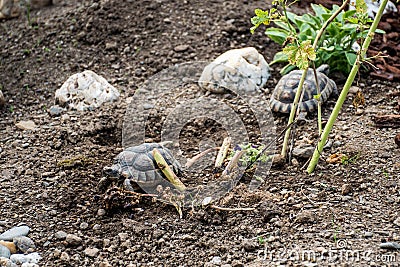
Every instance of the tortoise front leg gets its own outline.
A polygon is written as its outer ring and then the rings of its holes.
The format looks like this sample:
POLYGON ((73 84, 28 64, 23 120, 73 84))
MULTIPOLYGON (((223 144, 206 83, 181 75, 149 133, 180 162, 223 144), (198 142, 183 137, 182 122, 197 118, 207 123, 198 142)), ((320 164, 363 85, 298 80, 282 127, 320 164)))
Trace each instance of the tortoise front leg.
POLYGON ((126 178, 123 183, 123 186, 125 190, 132 191, 132 192, 135 191, 131 183, 131 180, 128 178, 126 178))

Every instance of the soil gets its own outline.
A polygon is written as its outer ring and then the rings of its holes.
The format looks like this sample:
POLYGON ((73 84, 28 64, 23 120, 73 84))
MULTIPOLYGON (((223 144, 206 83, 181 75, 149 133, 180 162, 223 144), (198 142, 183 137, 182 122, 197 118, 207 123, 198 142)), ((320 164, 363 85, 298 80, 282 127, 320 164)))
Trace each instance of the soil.
MULTIPOLYGON (((268 266, 276 265, 295 266, 394 266, 400 265, 400 253, 378 248, 382 241, 400 242, 400 150, 393 140, 400 130, 393 128, 376 128, 372 119, 374 115, 397 114, 399 82, 379 79, 362 72, 355 82, 365 98, 365 104, 357 108, 353 106, 354 95, 349 95, 330 136, 333 145, 325 150, 315 172, 309 176, 302 168, 306 161, 300 158, 282 166, 275 166, 262 178, 266 181, 256 191, 250 191, 243 180, 216 205, 231 208, 254 208, 254 210, 226 211, 210 207, 185 208, 181 219, 173 206, 144 197, 139 202, 112 209, 103 214, 105 193, 97 186, 103 175, 103 167, 111 165, 114 157, 122 150, 122 130, 127 101, 144 82, 158 72, 174 64, 195 61, 210 61, 228 49, 253 46, 270 62, 279 47, 266 38, 261 29, 251 36, 249 19, 256 8, 269 8, 265 2, 241 1, 148 1, 144 0, 124 1, 59 1, 52 6, 30 11, 30 23, 25 15, 1 22, 0 32, 1 62, 1 87, 7 102, 0 112, 0 232, 24 222, 31 228, 30 236, 35 242, 41 257, 40 266, 268 266), (121 100, 92 111, 80 112, 71 110, 53 118, 47 110, 54 104, 54 93, 68 77, 88 68, 101 75, 122 92, 121 100), (58 230, 81 237, 83 241, 70 244, 56 234, 58 230), (16 122, 34 120, 37 129, 23 131, 16 127, 16 122), (325 160, 334 153, 347 155, 348 159, 329 165, 325 160)), ((185 132, 185 149, 189 155, 199 149, 198 132, 204 132, 219 145, 224 133, 204 122, 195 124, 185 132)), ((296 146, 317 142, 316 119, 312 117, 312 122, 297 127, 296 146)), ((159 141, 159 117, 155 116, 148 122, 146 135, 149 140, 159 141)), ((278 65, 273 67, 264 97, 268 97, 280 77, 278 65)), ((332 97, 323 108, 323 120, 327 119, 336 100, 332 97)), ((287 117, 275 116, 277 131, 284 129, 287 117)))

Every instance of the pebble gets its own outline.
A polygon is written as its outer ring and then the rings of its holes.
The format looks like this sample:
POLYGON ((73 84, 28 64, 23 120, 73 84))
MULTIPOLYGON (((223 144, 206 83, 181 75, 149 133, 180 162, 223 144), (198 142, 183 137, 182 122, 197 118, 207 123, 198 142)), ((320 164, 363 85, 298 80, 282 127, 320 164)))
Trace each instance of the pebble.
POLYGON ((314 222, 316 219, 314 213, 309 211, 304 211, 300 213, 296 216, 295 222, 298 223, 307 223, 314 222))
POLYGON ((253 251, 257 248, 257 244, 252 240, 247 239, 242 242, 242 246, 244 249, 244 250, 248 252, 253 251))
POLYGON ((60 259, 63 261, 68 262, 70 259, 69 255, 67 254, 69 253, 63 252, 62 252, 60 256, 60 259))
POLYGON ((341 188, 341 193, 342 195, 346 195, 350 193, 351 193, 352 189, 351 185, 349 184, 343 184, 341 188))
POLYGON ((85 255, 86 255, 90 257, 94 257, 98 254, 99 250, 100 249, 94 248, 86 248, 84 251, 85 255))
POLYGON ((99 264, 99 267, 111 267, 113 266, 106 261, 102 262, 99 264))
POLYGON ((189 45, 183 44, 185 45, 179 45, 174 48, 174 51, 177 52, 183 52, 189 49, 189 45))
POLYGON ((293 149, 293 156, 300 158, 308 158, 312 156, 314 151, 314 147, 310 146, 308 147, 303 147, 301 148, 297 147, 293 149))
POLYGON ((0 245, 0 257, 9 258, 10 258, 11 254, 10 250, 6 247, 2 245, 0 245))
POLYGON ((221 257, 217 256, 214 256, 211 261, 210 263, 217 265, 220 265, 222 260, 221 261, 221 257))
POLYGON ((380 246, 381 249, 394 249, 399 250, 400 248, 400 244, 399 244, 395 242, 384 242, 386 243, 381 243, 380 246))
POLYGON ((64 240, 66 238, 67 234, 67 233, 63 231, 59 231, 55 233, 55 238, 59 239, 60 240, 64 240))
POLYGON ((88 228, 89 227, 88 223, 84 222, 83 221, 80 225, 80 229, 84 230, 88 228))
POLYGON ((19 250, 25 253, 30 249, 35 249, 36 247, 33 241, 33 240, 28 237, 24 236, 20 236, 13 239, 14 244, 18 247, 19 250))
POLYGON ((21 121, 15 124, 16 127, 22 130, 32 130, 36 128, 36 124, 32 121, 30 120, 28 121, 21 121))
POLYGON ((97 211, 97 215, 100 216, 104 216, 106 213, 105 209, 100 209, 97 211))
POLYGON ((35 263, 24 263, 20 266, 23 267, 39 267, 39 265, 35 263))
POLYGON ((54 117, 62 115, 61 114, 64 110, 64 108, 63 108, 58 105, 54 105, 50 107, 48 111, 50 115, 50 116, 54 117))
POLYGON ((400 217, 396 218, 398 219, 395 219, 393 223, 398 226, 400 226, 400 217))
POLYGON ((100 230, 101 229, 101 225, 99 224, 95 224, 92 229, 98 231, 96 230, 100 230))
POLYGON ((82 242, 82 238, 78 237, 77 235, 71 234, 67 234, 65 239, 68 244, 72 246, 77 246, 81 244, 82 242))
POLYGON ((38 263, 39 261, 42 257, 36 252, 25 255, 26 254, 12 254, 10 258, 11 261, 17 264, 30 263, 38 263))
POLYGON ((29 233, 30 229, 29 227, 24 225, 24 226, 13 227, 0 235, 0 240, 10 241, 14 240, 12 239, 19 236, 25 236, 29 233))
POLYGON ((364 235, 365 238, 368 238, 373 237, 373 233, 371 232, 365 232, 364 235))

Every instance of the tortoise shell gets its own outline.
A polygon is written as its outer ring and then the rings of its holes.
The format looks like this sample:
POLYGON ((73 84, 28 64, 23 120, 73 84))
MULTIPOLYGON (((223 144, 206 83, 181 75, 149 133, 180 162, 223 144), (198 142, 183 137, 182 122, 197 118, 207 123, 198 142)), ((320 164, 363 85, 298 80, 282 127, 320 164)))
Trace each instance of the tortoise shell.
MULTIPOLYGON (((280 79, 273 92, 270 101, 271 110, 276 112, 285 113, 290 113, 292 105, 303 71, 301 70, 294 70, 284 76, 280 79)), ((299 103, 299 108, 300 112, 312 112, 317 109, 318 101, 313 96, 318 95, 314 72, 310 67, 307 72, 307 75, 303 85, 304 91, 304 95, 301 103, 299 103)), ((327 75, 329 71, 329 65, 321 65, 316 71, 321 95, 320 97, 321 103, 325 103, 332 93, 338 94, 337 87, 334 81, 328 78, 327 75)))
POLYGON ((128 148, 121 152, 114 160, 114 164, 106 170, 107 174, 118 177, 122 177, 137 183, 149 184, 154 183, 165 177, 161 170, 158 166, 152 154, 153 149, 157 148, 167 163, 176 174, 181 174, 181 164, 175 159, 170 151, 159 143, 145 143, 140 145, 128 148))

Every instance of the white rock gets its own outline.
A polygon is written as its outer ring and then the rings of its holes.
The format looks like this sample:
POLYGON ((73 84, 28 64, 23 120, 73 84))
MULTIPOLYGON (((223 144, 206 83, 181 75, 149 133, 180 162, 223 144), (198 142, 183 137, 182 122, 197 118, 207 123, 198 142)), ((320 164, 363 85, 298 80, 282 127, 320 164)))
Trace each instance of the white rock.
POLYGON ((98 254, 99 250, 100 249, 94 248, 86 248, 84 251, 85 255, 86 255, 90 257, 94 257, 98 254))
POLYGON ((264 87, 270 75, 270 69, 268 64, 262 55, 258 53, 254 47, 245 47, 247 48, 229 50, 218 57, 211 63, 205 67, 199 80, 200 87, 215 93, 222 93, 225 91, 224 87, 235 92, 239 91, 250 92, 256 91, 260 88, 264 87))
POLYGON ((38 263, 39 261, 42 257, 36 252, 25 255, 26 254, 12 254, 10 258, 11 261, 17 264, 30 263, 38 263))
POLYGON ((6 231, 0 235, 0 240, 11 241, 13 240, 13 238, 21 236, 25 236, 29 233, 30 229, 28 226, 24 225, 22 226, 20 226, 14 227, 6 231))
POLYGON ((72 75, 55 93, 56 100, 62 104, 81 111, 94 109, 106 102, 111 102, 116 100, 119 98, 120 94, 118 90, 107 82, 103 77, 98 75, 92 71, 86 69, 86 71, 72 75))
POLYGON ((0 257, 0 266, 11 267, 16 267, 18 266, 9 259, 4 257, 0 257))

